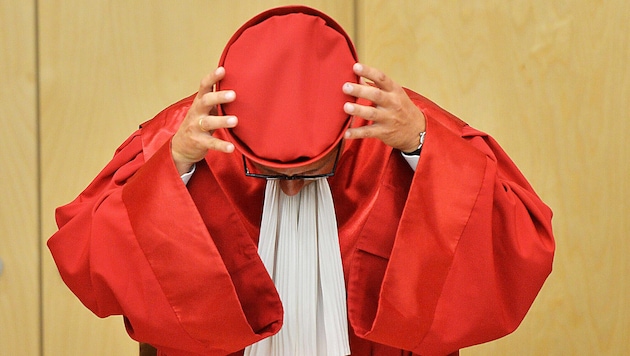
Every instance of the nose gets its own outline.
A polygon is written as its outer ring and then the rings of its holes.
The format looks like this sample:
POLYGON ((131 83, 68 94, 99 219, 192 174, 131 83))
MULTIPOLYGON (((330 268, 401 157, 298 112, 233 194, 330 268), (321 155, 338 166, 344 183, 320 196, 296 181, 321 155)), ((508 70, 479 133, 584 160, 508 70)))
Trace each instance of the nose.
POLYGON ((284 180, 280 181, 280 185, 281 189, 285 194, 289 196, 293 196, 299 193, 302 188, 306 185, 306 181, 303 179, 297 179, 295 180, 284 180))

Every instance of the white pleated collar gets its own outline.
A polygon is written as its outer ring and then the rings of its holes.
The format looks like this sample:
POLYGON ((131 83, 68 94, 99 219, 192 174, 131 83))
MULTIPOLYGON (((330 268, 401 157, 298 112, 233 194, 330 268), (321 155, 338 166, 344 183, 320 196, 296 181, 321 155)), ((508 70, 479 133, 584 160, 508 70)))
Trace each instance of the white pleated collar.
POLYGON ((246 348, 245 355, 249 356, 314 355, 312 356, 350 355, 347 318, 346 293, 338 237, 338 233, 331 191, 326 179, 322 178, 306 186, 296 196, 288 196, 282 192, 278 180, 268 180, 266 187, 259 243, 258 252, 278 291, 284 308, 284 325, 278 333, 246 348))

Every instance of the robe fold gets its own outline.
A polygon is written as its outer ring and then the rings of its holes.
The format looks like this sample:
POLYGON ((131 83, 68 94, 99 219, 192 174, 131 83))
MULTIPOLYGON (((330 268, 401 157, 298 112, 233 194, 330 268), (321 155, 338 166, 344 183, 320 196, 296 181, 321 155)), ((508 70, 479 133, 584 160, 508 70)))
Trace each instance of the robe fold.
MULTIPOLYGON (((520 324, 551 270, 555 245, 551 225, 552 214, 500 146, 489 135, 476 130, 418 94, 408 91, 408 95, 426 116, 427 135, 415 173, 397 151, 375 139, 347 140, 334 176, 329 179, 335 206, 346 287, 351 350, 353 355, 443 355, 509 334, 520 324)), ((241 354, 242 348, 277 332, 282 326, 283 310, 279 296, 257 253, 265 180, 245 177, 241 155, 209 152, 186 185, 180 178, 170 153, 170 141, 193 101, 193 96, 174 104, 143 125, 118 148, 112 160, 74 201, 57 209, 56 218, 59 229, 47 242, 63 280, 83 304, 98 316, 124 315, 125 326, 132 339, 152 344, 167 356, 241 354)), ((353 127, 370 123, 356 116, 353 127)), ((219 130, 214 135, 225 140, 225 133, 219 130)))

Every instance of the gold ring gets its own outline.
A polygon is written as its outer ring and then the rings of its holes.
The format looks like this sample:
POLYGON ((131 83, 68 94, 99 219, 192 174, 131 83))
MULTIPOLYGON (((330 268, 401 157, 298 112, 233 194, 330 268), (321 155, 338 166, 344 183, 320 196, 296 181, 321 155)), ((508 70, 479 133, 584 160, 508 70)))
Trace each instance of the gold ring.
POLYGON ((203 118, 204 117, 200 118, 198 123, 201 130, 201 131, 206 132, 207 132, 203 127, 202 123, 203 119, 203 118))

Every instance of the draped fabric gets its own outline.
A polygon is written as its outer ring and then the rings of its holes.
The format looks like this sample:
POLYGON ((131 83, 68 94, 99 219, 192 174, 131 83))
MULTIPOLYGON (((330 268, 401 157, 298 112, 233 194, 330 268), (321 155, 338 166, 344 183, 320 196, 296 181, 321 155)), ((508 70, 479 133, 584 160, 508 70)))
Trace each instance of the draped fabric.
POLYGON ((278 180, 269 180, 266 187, 258 252, 279 293, 284 309, 284 325, 278 333, 245 349, 245 355, 250 356, 314 355, 327 356, 349 355, 349 348, 345 294, 346 294, 333 200, 326 178, 321 178, 304 187, 296 196, 287 196, 281 191, 278 180))
MULTIPOLYGON (((374 139, 346 141, 334 176, 328 179, 334 203, 346 290, 349 344, 353 355, 443 355, 476 344, 499 338, 517 329, 551 270, 555 246, 551 226, 552 213, 500 146, 489 135, 474 129, 417 93, 407 92, 427 118, 427 137, 415 173, 397 151, 374 139)), ((279 332, 285 319, 284 303, 258 252, 266 182, 244 176, 241 155, 211 152, 201 161, 187 186, 183 183, 171 157, 170 140, 193 101, 193 96, 169 107, 148 122, 119 147, 110 163, 74 201, 56 210, 58 230, 47 242, 63 280, 87 308, 100 317, 122 315, 130 337, 151 344, 167 356, 242 354, 244 348, 279 332)), ((353 126, 370 124, 355 116, 353 126)), ((226 140, 220 129, 214 135, 226 140)))

